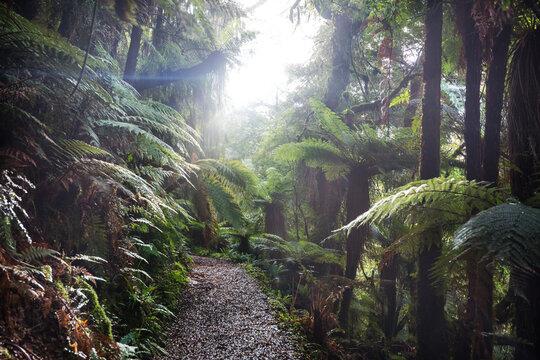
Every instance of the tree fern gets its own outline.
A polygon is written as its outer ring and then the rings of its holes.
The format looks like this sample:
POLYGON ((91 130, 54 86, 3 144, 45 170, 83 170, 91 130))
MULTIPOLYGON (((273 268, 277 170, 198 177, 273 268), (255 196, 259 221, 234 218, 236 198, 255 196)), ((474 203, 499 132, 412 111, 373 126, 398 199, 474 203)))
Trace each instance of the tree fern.
POLYGON ((196 162, 196 166, 210 173, 226 186, 237 193, 242 193, 254 196, 258 195, 259 190, 258 185, 259 181, 256 175, 244 165, 240 161, 230 160, 201 159, 196 162))
POLYGON ((212 205, 221 216, 235 228, 241 228, 243 225, 243 215, 241 210, 235 201, 233 196, 219 181, 212 177, 208 177, 202 181, 210 199, 212 205))
POLYGON ((377 202, 367 211, 341 229, 349 231, 354 227, 369 223, 380 223, 387 218, 395 216, 400 217, 408 226, 428 225, 428 227, 460 224, 468 220, 474 212, 494 206, 502 202, 505 196, 501 189, 492 187, 486 184, 451 178, 436 178, 428 180, 413 182, 395 190, 393 194, 383 198, 377 202))
POLYGON ((389 136, 384 136, 375 129, 365 126, 352 128, 345 124, 341 118, 322 103, 318 101, 312 100, 311 105, 315 115, 319 121, 322 139, 307 139, 301 142, 282 145, 276 150, 276 157, 281 160, 292 161, 304 160, 309 167, 321 167, 330 180, 334 180, 347 174, 351 166, 360 165, 368 169, 369 176, 379 173, 411 167, 416 160, 413 149, 407 145, 411 138, 411 132, 407 129, 393 130, 389 136))
POLYGON ((518 203, 505 203, 490 208, 480 212, 465 223, 456 232, 452 240, 455 248, 460 252, 464 252, 476 249, 488 259, 498 258, 510 265, 521 269, 526 272, 539 276, 540 266, 540 210, 518 203))
POLYGON ((349 173, 350 163, 336 147, 330 143, 322 140, 308 139, 299 143, 292 143, 281 145, 275 152, 277 159, 281 160, 297 162, 303 160, 309 167, 321 167, 329 180, 335 180, 349 173))

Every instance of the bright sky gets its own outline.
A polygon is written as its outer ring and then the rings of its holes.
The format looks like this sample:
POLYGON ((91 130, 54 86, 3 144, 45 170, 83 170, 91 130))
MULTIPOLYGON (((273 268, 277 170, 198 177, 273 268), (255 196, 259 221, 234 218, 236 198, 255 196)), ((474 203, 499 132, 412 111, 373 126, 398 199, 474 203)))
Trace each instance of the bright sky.
MULTIPOLYGON (((226 92, 229 101, 233 107, 244 107, 254 103, 262 102, 268 104, 275 103, 277 93, 282 94, 287 88, 287 80, 286 69, 287 65, 306 62, 311 55, 313 47, 313 39, 319 24, 311 18, 308 22, 307 15, 302 16, 300 25, 297 26, 289 20, 289 10, 295 0, 266 0, 252 11, 245 20, 247 29, 258 32, 257 37, 252 41, 245 45, 240 56, 241 65, 229 71, 226 92)), ((262 0, 237 0, 246 10, 262 0)))

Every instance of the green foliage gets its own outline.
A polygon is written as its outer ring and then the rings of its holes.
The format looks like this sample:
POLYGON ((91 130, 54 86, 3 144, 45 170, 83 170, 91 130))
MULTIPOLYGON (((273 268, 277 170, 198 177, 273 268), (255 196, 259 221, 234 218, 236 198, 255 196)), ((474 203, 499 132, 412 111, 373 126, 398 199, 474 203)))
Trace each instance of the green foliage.
POLYGON ((406 90, 396 97, 391 101, 389 107, 392 107, 401 104, 408 104, 410 100, 410 94, 408 89, 406 89, 406 90))
POLYGON ((276 158, 279 160, 290 161, 294 161, 298 162, 304 160, 306 164, 311 167, 321 167, 330 182, 347 174, 349 170, 349 164, 347 159, 343 158, 343 154, 333 145, 323 140, 307 139, 300 143, 292 143, 281 145, 276 151, 276 158))
POLYGON ((138 93, 111 71, 111 58, 89 55, 85 74, 76 92, 72 93, 85 53, 54 33, 11 12, 2 4, 0 8, 1 41, 0 110, 3 120, 0 129, 5 139, 0 148, 0 165, 2 171, 0 245, 11 252, 10 262, 45 263, 54 265, 32 269, 29 278, 54 280, 59 286, 43 295, 43 285, 33 298, 41 303, 42 314, 32 321, 49 321, 39 317, 47 316, 47 301, 51 302, 51 296, 59 296, 66 301, 56 336, 70 342, 78 355, 117 358, 119 351, 130 357, 159 352, 163 320, 172 316, 167 306, 175 300, 165 292, 185 283, 186 272, 177 267, 170 273, 163 271, 173 264, 184 262, 186 221, 191 219, 177 189, 193 175, 194 168, 185 158, 199 149, 197 133, 186 124, 179 112, 157 101, 141 100, 138 93), (85 300, 89 310, 88 327, 108 337, 104 343, 91 339, 79 319, 85 300), (114 347, 113 331, 121 335, 132 332, 138 335, 134 341, 119 348, 114 347), (39 238, 40 246, 29 245, 34 237, 39 238), (94 290, 88 282, 103 282, 94 290), (74 285, 75 278, 79 278, 78 286, 74 285))
POLYGON ((540 210, 518 203, 508 203, 498 205, 482 211, 470 219, 456 231, 452 240, 457 251, 462 252, 477 250, 486 258, 491 259, 496 258, 525 272, 538 276, 540 255, 540 210))
POLYGON ((431 227, 446 226, 444 225, 454 226, 462 223, 472 216, 476 211, 482 210, 498 204, 504 199, 502 189, 491 187, 487 184, 483 184, 472 181, 461 180, 452 178, 435 178, 427 180, 412 182, 396 190, 390 195, 379 200, 367 211, 341 229, 349 231, 354 227, 369 223, 380 224, 386 219, 392 217, 398 217, 403 220, 406 225, 413 226, 427 224, 431 227))
POLYGON ((343 267, 343 259, 341 255, 334 250, 324 248, 312 242, 304 241, 286 241, 276 236, 267 235, 266 237, 259 237, 253 240, 253 247, 258 251, 263 252, 267 252, 289 264, 297 264, 306 267, 313 264, 335 264, 343 267))
POLYGON ((343 120, 319 101, 311 100, 311 106, 319 122, 323 139, 307 139, 301 142, 282 145, 275 151, 278 159, 289 161, 297 161, 304 160, 309 167, 321 167, 329 180, 335 180, 347 174, 351 167, 357 164, 364 166, 373 174, 410 167, 415 160, 413 153, 407 144, 411 139, 411 135, 408 129, 397 129, 389 136, 385 136, 367 125, 351 128, 345 124, 343 120))
POLYGON ((107 336, 109 339, 114 340, 112 332, 112 325, 103 308, 100 304, 98 299, 98 295, 90 284, 84 280, 80 279, 79 283, 81 288, 85 291, 88 302, 89 313, 92 318, 93 316, 93 323, 95 323, 97 331, 107 336))
POLYGON ((60 255, 57 251, 39 246, 30 246, 22 251, 20 255, 21 260, 30 263, 40 259, 46 258, 52 255, 60 255))

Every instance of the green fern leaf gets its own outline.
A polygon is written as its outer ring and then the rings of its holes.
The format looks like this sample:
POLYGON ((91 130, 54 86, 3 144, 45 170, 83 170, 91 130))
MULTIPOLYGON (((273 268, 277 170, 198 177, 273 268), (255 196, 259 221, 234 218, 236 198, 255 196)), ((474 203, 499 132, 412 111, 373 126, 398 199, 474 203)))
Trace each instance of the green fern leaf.
POLYGON ((497 257, 511 265, 539 276, 540 266, 540 210, 518 203, 507 204, 492 207, 477 214, 459 228, 453 238, 454 247, 460 251, 467 251, 473 249, 479 250, 489 258, 497 257))

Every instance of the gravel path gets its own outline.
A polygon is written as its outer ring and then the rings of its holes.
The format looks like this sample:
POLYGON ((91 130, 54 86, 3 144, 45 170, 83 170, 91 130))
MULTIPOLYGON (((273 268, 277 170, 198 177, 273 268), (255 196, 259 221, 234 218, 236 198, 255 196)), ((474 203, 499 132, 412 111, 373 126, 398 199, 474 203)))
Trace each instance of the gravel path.
POLYGON ((223 260, 193 256, 194 265, 191 277, 191 285, 185 292, 180 312, 170 333, 167 349, 170 355, 158 359, 198 359, 202 360, 223 359, 263 359, 296 360, 300 358, 295 355, 295 348, 287 334, 278 328, 273 312, 267 301, 267 297, 252 278, 239 266, 223 260))

